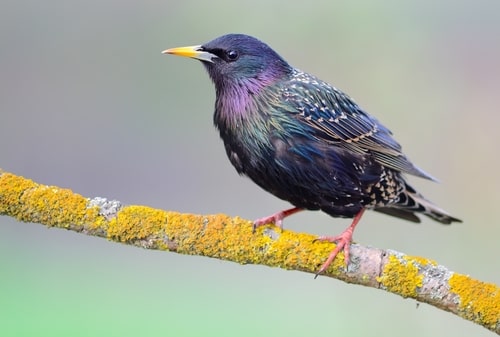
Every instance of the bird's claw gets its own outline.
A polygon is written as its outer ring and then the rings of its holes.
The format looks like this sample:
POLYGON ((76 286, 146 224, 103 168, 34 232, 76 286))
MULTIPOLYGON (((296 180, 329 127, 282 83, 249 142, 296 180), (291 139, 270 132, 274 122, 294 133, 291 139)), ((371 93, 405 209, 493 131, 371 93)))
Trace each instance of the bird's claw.
POLYGON ((350 244, 352 241, 352 231, 348 229, 339 235, 331 237, 327 236, 321 236, 313 241, 330 242, 336 242, 336 247, 330 254, 327 259, 322 265, 318 271, 315 275, 315 279, 321 274, 326 271, 326 270, 337 256, 339 252, 344 251, 344 262, 346 267, 348 266, 350 258, 350 244))
POLYGON ((272 215, 265 217, 257 219, 253 222, 253 232, 255 233, 256 229, 259 227, 269 224, 274 224, 282 230, 283 228, 283 223, 284 213, 285 212, 281 211, 272 215))
POLYGON ((283 220, 284 218, 301 211, 302 209, 298 207, 295 207, 281 211, 278 212, 269 216, 258 219, 253 222, 253 232, 255 232, 256 228, 268 224, 273 223, 282 230, 283 230, 283 220))

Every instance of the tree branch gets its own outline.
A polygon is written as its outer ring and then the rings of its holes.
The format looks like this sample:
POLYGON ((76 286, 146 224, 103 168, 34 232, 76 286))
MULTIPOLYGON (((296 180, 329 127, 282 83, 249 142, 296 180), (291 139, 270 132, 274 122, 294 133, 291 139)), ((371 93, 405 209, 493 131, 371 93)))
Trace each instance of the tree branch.
MULTIPOLYGON (((185 254, 206 256, 246 264, 258 264, 302 271, 314 274, 333 248, 333 243, 314 242, 315 236, 286 230, 282 231, 273 226, 265 226, 252 233, 252 225, 250 221, 221 214, 215 215, 193 215, 155 209, 144 206, 124 206, 118 201, 98 197, 90 199, 58 187, 42 185, 21 177, 0 170, 0 214, 13 217, 20 221, 40 223, 52 227, 58 227, 144 248, 170 251, 185 254)), ((351 263, 346 271, 341 253, 324 275, 347 282, 380 289, 448 311, 500 334, 500 288, 493 284, 487 283, 453 272, 431 260, 421 257, 409 256, 399 252, 351 244, 351 263)))

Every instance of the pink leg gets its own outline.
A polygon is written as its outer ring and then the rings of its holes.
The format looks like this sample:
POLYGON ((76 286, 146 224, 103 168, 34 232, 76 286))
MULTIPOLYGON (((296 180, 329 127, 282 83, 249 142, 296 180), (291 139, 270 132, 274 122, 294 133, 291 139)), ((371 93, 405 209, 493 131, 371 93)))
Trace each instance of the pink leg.
POLYGON ((253 222, 253 226, 254 232, 257 227, 259 227, 268 224, 273 223, 282 229, 283 227, 283 220, 284 218, 303 210, 302 208, 294 207, 289 209, 281 211, 266 217, 260 218, 253 222))
POLYGON ((336 242, 336 247, 330 254, 328 258, 324 263, 316 274, 315 278, 326 270, 333 261, 340 251, 344 250, 344 257, 345 265, 348 266, 349 262, 349 254, 350 244, 352 241, 352 236, 355 228, 364 213, 365 209, 363 207, 357 214, 354 218, 350 226, 343 231, 340 235, 336 236, 324 236, 318 237, 318 241, 336 242))

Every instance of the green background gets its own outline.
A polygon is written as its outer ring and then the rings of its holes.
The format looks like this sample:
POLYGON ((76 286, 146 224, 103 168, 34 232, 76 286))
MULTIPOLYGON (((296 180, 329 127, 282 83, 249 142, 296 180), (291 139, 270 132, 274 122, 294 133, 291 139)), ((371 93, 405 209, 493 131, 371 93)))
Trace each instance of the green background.
MULTIPOLYGON (((426 218, 419 226, 368 211, 353 238, 360 243, 432 258, 451 269, 500 285, 498 200, 499 177, 500 5, 499 0, 459 1, 239 1, 155 1, 77 0, 17 1, 3 1, 0 12, 0 168, 47 184, 70 188, 83 195, 114 198, 126 203, 201 214, 222 213, 253 219, 289 206, 234 173, 212 124, 214 90, 200 63, 159 53, 166 48, 203 43, 224 33, 241 32, 261 37, 292 64, 343 89, 393 131, 412 161, 443 181, 438 185, 416 178, 409 179, 426 196, 465 222, 444 227, 426 218)), ((7 217, 0 217, 0 336, 443 336, 489 336, 489 331, 445 312, 380 291, 298 272, 225 262, 213 259, 138 249, 71 232, 17 222, 7 217)), ((306 212, 286 220, 286 228, 318 234, 339 234, 350 222, 315 212, 306 212)))

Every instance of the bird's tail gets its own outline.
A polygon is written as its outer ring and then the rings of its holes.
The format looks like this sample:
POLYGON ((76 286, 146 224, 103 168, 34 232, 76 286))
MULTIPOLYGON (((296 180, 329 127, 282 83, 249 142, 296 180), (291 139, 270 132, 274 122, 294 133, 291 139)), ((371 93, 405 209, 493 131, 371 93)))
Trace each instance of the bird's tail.
POLYGON ((447 212, 438 207, 424 197, 408 184, 406 184, 406 188, 404 192, 400 194, 400 198, 398 202, 389 206, 375 209, 376 211, 401 218, 407 220, 415 222, 420 222, 420 220, 415 213, 421 213, 443 224, 450 224, 453 222, 461 222, 463 221, 452 216, 447 212))

